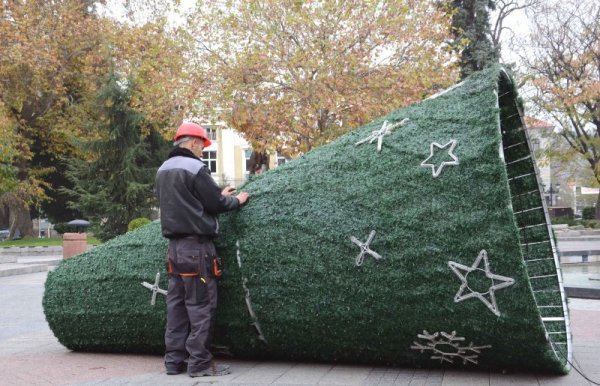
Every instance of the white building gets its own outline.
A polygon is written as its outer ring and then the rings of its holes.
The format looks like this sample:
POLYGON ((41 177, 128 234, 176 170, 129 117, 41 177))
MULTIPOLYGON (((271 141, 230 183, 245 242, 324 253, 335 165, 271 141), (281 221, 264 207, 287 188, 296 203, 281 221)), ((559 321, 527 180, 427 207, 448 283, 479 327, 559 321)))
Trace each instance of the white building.
POLYGON ((560 181, 556 181, 556 177, 553 172, 552 162, 544 157, 542 151, 552 145, 550 134, 555 127, 551 124, 534 118, 526 117, 526 123, 530 139, 531 146, 533 151, 539 173, 544 194, 548 207, 552 207, 556 205, 558 200, 558 194, 560 191, 560 181))
MULTIPOLYGON (((252 148, 242 135, 235 130, 227 127, 225 124, 200 124, 206 129, 208 137, 212 142, 211 146, 204 149, 203 160, 211 170, 211 174, 217 183, 221 186, 230 185, 235 187, 244 183, 247 179, 249 174, 250 160, 252 153, 252 148)), ((285 162, 285 158, 275 153, 269 155, 269 168, 273 168, 285 162)))
POLYGON ((533 118, 526 118, 528 132, 540 175, 545 198, 549 208, 571 208, 574 214, 581 214, 583 207, 595 206, 595 202, 599 189, 585 187, 592 178, 591 171, 588 164, 581 159, 574 159, 560 162, 547 159, 543 154, 543 149, 554 148, 569 148, 565 141, 555 139, 551 134, 555 128, 552 124, 533 118))

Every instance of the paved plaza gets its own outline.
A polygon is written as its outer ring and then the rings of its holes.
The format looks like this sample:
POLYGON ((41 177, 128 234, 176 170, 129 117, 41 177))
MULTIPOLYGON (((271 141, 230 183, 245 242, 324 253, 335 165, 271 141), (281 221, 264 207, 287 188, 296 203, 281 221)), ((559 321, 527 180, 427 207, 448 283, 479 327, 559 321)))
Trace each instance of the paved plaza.
MULTIPOLYGON (((220 377, 189 378, 186 374, 166 376, 160 356, 121 354, 80 353, 67 350, 55 338, 46 323, 42 308, 43 286, 48 272, 41 272, 12 276, 0 277, 0 305, 2 309, 0 316, 0 385, 176 385, 200 385, 204 384, 227 385, 426 385, 554 385, 558 386, 583 385, 593 385, 574 370, 567 376, 548 375, 528 373, 493 373, 469 370, 434 370, 399 367, 380 367, 340 364, 237 360, 223 360, 232 366, 232 374, 220 377)), ((600 384, 600 300, 580 299, 569 299, 573 333, 575 365, 594 381, 600 384)))

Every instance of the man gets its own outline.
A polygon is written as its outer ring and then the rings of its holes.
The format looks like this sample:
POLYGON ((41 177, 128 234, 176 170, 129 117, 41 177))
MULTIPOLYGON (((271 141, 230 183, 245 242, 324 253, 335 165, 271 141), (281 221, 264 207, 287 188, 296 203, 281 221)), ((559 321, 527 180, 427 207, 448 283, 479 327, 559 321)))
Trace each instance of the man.
POLYGON ((248 201, 249 195, 246 191, 233 196, 235 189, 229 186, 221 190, 213 180, 208 169, 201 160, 203 149, 211 144, 203 127, 193 123, 184 123, 177 129, 174 148, 157 172, 155 186, 160 208, 162 235, 169 239, 167 258, 167 268, 169 275, 167 302, 167 314, 165 366, 168 375, 173 375, 185 372, 185 354, 189 353, 187 368, 188 375, 192 377, 225 375, 230 373, 229 366, 215 364, 209 349, 215 320, 217 303, 217 280, 220 275, 220 260, 217 256, 213 240, 218 234, 217 214, 239 208, 248 201))

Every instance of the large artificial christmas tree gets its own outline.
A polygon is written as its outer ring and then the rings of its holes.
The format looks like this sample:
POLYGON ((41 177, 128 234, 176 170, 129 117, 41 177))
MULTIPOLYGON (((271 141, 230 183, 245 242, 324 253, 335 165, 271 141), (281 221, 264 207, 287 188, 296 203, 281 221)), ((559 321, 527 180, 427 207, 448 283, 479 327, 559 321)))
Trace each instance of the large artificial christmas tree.
MULTIPOLYGON (((219 287, 220 295, 215 345, 235 356, 426 366, 461 366, 491 369, 518 368, 566 373, 570 351, 570 330, 554 240, 535 170, 517 92, 508 74, 498 66, 472 75, 453 88, 413 106, 397 110, 299 158, 252 179, 242 188, 252 194, 250 202, 240 211, 222 216, 219 250, 226 268, 219 287)), ((92 251, 66 261, 48 276, 44 301, 47 320, 61 343, 74 350, 99 351, 162 352, 166 304, 160 290, 166 288, 165 258, 166 242, 161 238, 158 222, 110 241, 92 251)))

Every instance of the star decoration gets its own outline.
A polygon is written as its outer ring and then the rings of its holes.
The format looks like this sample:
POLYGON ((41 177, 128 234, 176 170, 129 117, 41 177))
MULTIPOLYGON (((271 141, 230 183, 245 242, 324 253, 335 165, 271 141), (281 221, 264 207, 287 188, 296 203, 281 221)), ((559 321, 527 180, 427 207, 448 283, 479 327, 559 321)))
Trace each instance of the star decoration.
POLYGON ((432 172, 434 178, 439 176, 444 166, 449 165, 459 165, 459 161, 457 157, 452 153, 458 142, 453 139, 444 145, 441 145, 436 142, 430 143, 430 154, 428 158, 424 160, 421 164, 422 168, 423 167, 431 166, 432 172), (434 147, 441 149, 447 148, 450 144, 448 154, 454 161, 446 161, 442 162, 436 170, 435 164, 429 163, 427 162, 432 159, 434 155, 434 147))
POLYGON ((393 129, 404 126, 410 119, 406 118, 394 124, 389 124, 387 120, 382 125, 381 129, 372 131, 371 135, 365 139, 355 143, 355 147, 366 142, 372 143, 377 139, 377 152, 380 152, 382 148, 382 143, 384 135, 389 135, 393 129))
POLYGON ((415 340, 409 348, 416 350, 420 350, 421 354, 426 350, 431 350, 432 355, 430 359, 439 359, 441 364, 445 361, 449 363, 453 363, 454 358, 462 359, 464 364, 470 362, 474 364, 478 364, 477 359, 482 349, 491 348, 491 345, 477 346, 473 346, 472 342, 467 346, 463 346, 460 342, 466 341, 464 337, 456 337, 456 330, 449 334, 443 331, 430 334, 425 329, 422 334, 417 335, 419 339, 425 340, 424 344, 415 340))
POLYGON ((167 291, 159 288, 160 273, 157 273, 156 276, 155 282, 156 283, 152 284, 145 282, 140 283, 145 287, 149 289, 153 292, 150 304, 155 305, 157 293, 160 293, 166 296, 167 295, 167 291))
POLYGON ((454 298, 455 303, 475 297, 485 304, 496 316, 500 316, 495 297, 495 291, 509 286, 515 283, 514 279, 491 273, 486 250, 482 250, 470 268, 466 266, 452 261, 447 262, 449 266, 462 282, 460 287, 454 298), (490 279, 492 284, 486 292, 482 293, 469 288, 468 283, 468 274, 476 270, 484 272, 486 277, 490 279), (480 268, 482 260, 484 264, 484 269, 480 268))
POLYGON ((370 245, 376 233, 375 230, 372 230, 366 242, 363 243, 359 240, 353 236, 350 238, 352 242, 359 246, 362 249, 356 259, 355 264, 357 266, 361 266, 364 260, 365 254, 369 254, 375 258, 375 260, 380 260, 384 258, 374 251, 370 249, 370 245))

